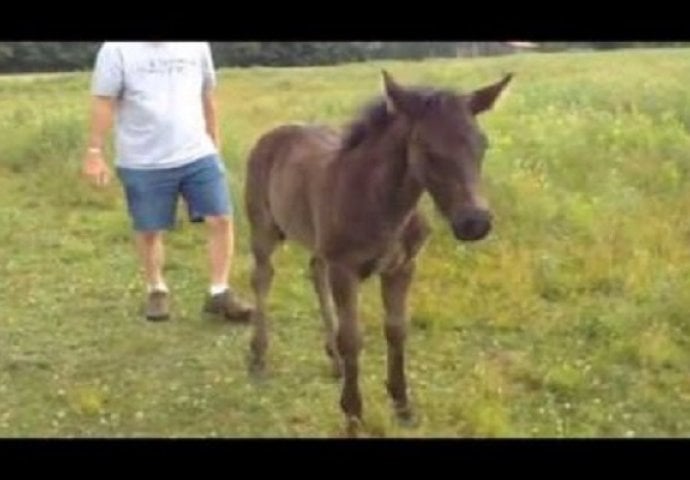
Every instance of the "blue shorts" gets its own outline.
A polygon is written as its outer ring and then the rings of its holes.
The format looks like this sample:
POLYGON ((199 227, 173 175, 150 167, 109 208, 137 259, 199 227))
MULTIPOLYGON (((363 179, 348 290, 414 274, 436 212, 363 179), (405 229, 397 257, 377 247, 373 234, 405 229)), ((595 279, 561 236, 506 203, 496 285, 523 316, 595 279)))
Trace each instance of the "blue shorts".
POLYGON ((205 216, 230 216, 233 212, 225 167, 218 155, 210 155, 179 167, 167 169, 134 169, 118 167, 117 174, 124 188, 129 212, 135 231, 155 231, 171 229, 175 225, 178 197, 182 196, 186 202, 191 222, 201 222, 205 216))

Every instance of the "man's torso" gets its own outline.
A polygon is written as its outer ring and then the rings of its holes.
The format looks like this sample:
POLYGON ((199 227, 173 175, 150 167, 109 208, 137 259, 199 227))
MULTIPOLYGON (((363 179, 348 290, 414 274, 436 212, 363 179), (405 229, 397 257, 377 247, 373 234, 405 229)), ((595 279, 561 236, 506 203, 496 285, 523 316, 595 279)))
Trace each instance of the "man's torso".
POLYGON ((202 98, 205 76, 204 43, 169 43, 133 42, 109 45, 119 53, 122 76, 122 89, 118 99, 117 122, 117 136, 118 166, 130 168, 171 168, 183 165, 199 158, 217 152, 206 130, 202 98))

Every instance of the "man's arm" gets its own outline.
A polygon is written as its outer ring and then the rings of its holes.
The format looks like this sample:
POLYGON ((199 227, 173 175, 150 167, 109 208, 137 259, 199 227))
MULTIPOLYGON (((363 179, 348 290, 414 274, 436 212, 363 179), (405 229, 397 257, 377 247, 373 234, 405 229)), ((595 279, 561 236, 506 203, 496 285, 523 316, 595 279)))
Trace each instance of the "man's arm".
POLYGON ((98 52, 92 80, 91 91, 92 95, 88 142, 83 161, 83 174, 98 186, 104 186, 110 182, 110 170, 104 158, 104 148, 106 136, 113 123, 117 98, 121 94, 123 87, 123 76, 122 59, 117 47, 109 43, 105 43, 98 52))
POLYGON ((204 114, 206 125, 206 130, 219 151, 219 153, 221 148, 220 141, 219 125, 217 115, 217 102, 215 93, 215 89, 217 82, 214 64, 211 49, 209 43, 203 43, 201 46, 203 83, 202 88, 202 98, 204 114))
POLYGON ((111 175, 110 170, 105 160, 103 150, 105 142, 105 138, 112 125, 113 121, 115 105, 115 99, 111 97, 94 96, 92 99, 90 120, 89 137, 87 148, 83 161, 83 174, 94 183, 99 186, 103 186, 109 183, 111 175))
POLYGON ((217 103, 215 93, 212 89, 207 89, 202 94, 204 114, 206 125, 206 130, 219 151, 221 150, 219 127, 217 116, 217 103))
POLYGON ((111 97, 97 96, 92 97, 88 146, 91 148, 103 149, 105 142, 105 137, 112 126, 114 117, 115 105, 115 99, 111 97))

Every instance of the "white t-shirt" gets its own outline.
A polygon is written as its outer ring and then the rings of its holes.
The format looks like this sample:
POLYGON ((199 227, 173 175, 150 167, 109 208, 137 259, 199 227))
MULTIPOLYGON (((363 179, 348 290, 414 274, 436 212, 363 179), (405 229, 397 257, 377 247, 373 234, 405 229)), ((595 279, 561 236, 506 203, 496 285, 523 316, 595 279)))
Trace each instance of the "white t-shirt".
POLYGON ((217 153, 217 149, 207 132, 203 109, 202 94, 204 90, 214 88, 216 84, 215 71, 209 44, 204 42, 127 42, 117 43, 105 42, 98 53, 92 80, 92 95, 117 98, 116 142, 116 163, 119 167, 142 169, 174 168, 194 161, 205 156, 217 153))

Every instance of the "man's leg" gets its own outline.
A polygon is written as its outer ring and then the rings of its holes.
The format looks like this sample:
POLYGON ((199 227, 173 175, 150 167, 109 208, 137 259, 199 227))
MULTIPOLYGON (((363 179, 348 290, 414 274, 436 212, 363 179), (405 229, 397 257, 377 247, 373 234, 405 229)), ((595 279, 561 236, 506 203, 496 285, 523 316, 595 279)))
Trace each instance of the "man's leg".
POLYGON ((169 291, 163 276, 164 256, 163 231, 150 231, 148 232, 139 232, 135 233, 135 242, 140 261, 143 267, 145 279, 147 287, 147 303, 145 309, 145 314, 148 320, 164 320, 169 318, 169 291))
POLYGON ((137 251, 143 270, 145 281, 149 291, 158 289, 167 290, 163 274, 164 258, 163 231, 148 231, 146 232, 135 232, 135 242, 137 251))
POLYGON ((227 288, 230 269, 232 264, 234 249, 234 245, 233 224, 230 216, 207 216, 205 220, 208 230, 208 244, 209 266, 211 285, 212 290, 223 290, 227 288))
POLYGON ((164 260, 164 231, 174 226, 177 197, 177 184, 170 170, 145 171, 126 169, 117 169, 125 190, 128 209, 135 232, 135 244, 147 287, 147 300, 145 308, 146 318, 150 320, 164 320, 169 318, 169 291, 163 276, 164 260))
POLYGON ((182 181, 182 194, 187 202, 191 217, 203 217, 207 224, 208 234, 208 250, 210 281, 209 294, 204 307, 205 312, 222 316, 231 320, 245 322, 249 320, 252 312, 251 307, 240 300, 229 286, 228 281, 234 250, 234 235, 232 217, 232 206, 224 166, 218 157, 210 156, 195 162, 189 168, 189 173, 182 181))

